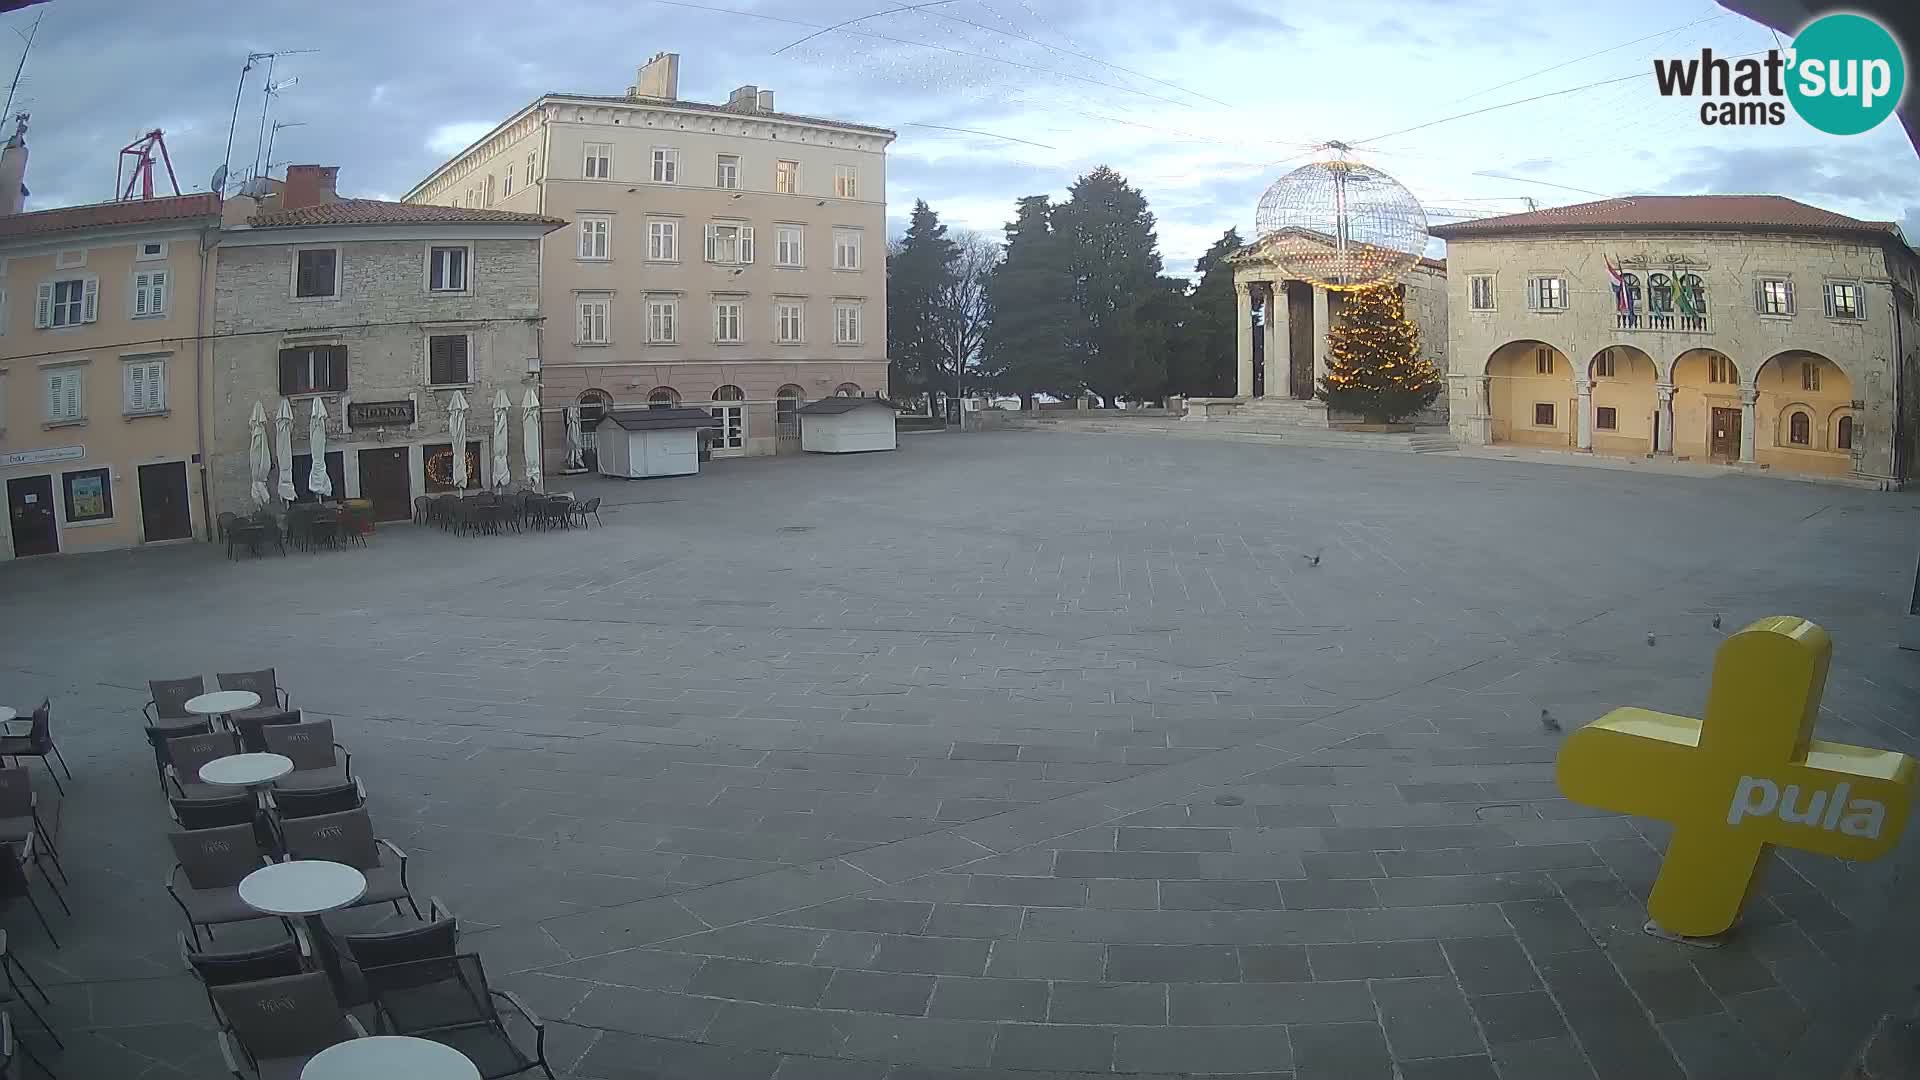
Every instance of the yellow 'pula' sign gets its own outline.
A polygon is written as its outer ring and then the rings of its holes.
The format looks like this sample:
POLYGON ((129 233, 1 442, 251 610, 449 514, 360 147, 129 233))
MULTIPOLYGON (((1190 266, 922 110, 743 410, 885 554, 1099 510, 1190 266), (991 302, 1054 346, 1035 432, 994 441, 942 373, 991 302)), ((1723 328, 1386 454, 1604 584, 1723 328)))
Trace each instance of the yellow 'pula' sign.
POLYGON ((1651 920, 1666 932, 1694 938, 1719 934, 1733 925, 1772 844, 1860 861, 1877 858, 1893 849, 1906 825, 1915 777, 1915 760, 1904 754, 1811 739, 1833 649, 1826 631, 1806 619, 1777 616, 1759 620, 1728 638, 1717 651, 1704 720, 1621 707, 1569 736, 1557 757, 1556 778, 1563 795, 1575 802, 1670 822, 1674 832, 1648 904, 1651 920))

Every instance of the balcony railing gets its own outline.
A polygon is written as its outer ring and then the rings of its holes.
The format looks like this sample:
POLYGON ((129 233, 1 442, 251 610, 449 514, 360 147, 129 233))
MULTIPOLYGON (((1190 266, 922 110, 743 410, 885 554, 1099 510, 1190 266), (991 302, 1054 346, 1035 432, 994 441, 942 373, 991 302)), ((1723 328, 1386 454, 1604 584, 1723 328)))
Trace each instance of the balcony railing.
POLYGON ((1698 333, 1706 333, 1710 331, 1709 321, 1706 315, 1686 315, 1638 311, 1632 313, 1616 312, 1616 328, 1621 330, 1640 331, 1698 333))

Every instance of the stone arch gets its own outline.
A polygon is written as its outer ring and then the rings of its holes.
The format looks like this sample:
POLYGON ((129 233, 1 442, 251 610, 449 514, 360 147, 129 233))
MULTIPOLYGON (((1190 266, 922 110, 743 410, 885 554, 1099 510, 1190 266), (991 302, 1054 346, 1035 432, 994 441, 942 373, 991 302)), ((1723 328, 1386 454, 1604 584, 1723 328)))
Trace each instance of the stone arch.
POLYGON ((835 388, 834 396, 843 397, 856 397, 863 396, 861 388, 858 384, 847 382, 839 385, 835 388))
POLYGON ((585 467, 590 471, 597 470, 597 428, 613 398, 606 390, 598 388, 589 388, 581 392, 577 399, 582 437, 582 454, 585 467))
MULTIPOLYGON (((1808 349, 1789 349, 1774 353, 1754 372, 1752 386, 1758 421, 1753 460, 1780 471, 1840 475, 1852 473, 1852 452, 1839 448, 1835 424, 1840 416, 1851 416, 1855 382, 1848 371, 1830 356, 1808 349), (1804 432, 1804 442, 1796 438, 1804 432)), ((1858 419, 1853 419, 1853 438, 1858 439, 1858 419)))
POLYGON ((1656 404, 1655 385, 1659 377, 1658 365, 1651 355, 1636 346, 1615 344, 1599 349, 1587 362, 1587 375, 1591 383, 1591 445, 1594 452, 1642 455, 1653 450, 1656 404))
POLYGON ((649 392, 647 400, 649 408, 656 409, 662 409, 676 407, 680 404, 681 399, 678 391, 671 387, 662 385, 654 388, 649 392))
POLYGON ((1710 433, 1714 409, 1740 411, 1742 406, 1741 388, 1747 383, 1752 368, 1716 348, 1698 347, 1681 352, 1669 366, 1669 382, 1673 387, 1671 405, 1673 430, 1667 448, 1678 457, 1705 459, 1711 457, 1712 443, 1710 433))
POLYGON ((1484 373, 1487 377, 1488 415, 1490 419, 1489 442, 1559 447, 1572 446, 1577 427, 1576 406, 1572 382, 1576 368, 1565 350, 1538 339, 1515 339, 1495 348, 1487 357, 1484 373))
POLYGON ((1826 429, 1829 434, 1829 448, 1836 451, 1850 452, 1859 434, 1859 422, 1857 416, 1850 404, 1835 409, 1828 415, 1826 429))

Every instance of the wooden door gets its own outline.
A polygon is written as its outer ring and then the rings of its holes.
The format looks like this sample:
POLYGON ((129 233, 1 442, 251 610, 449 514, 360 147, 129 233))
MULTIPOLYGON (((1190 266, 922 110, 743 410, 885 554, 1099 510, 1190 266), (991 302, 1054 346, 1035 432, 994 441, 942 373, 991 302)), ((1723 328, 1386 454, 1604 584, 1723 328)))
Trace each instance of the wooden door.
POLYGON ((411 520, 412 516, 410 473, 406 447, 359 450, 360 488, 361 496, 372 503, 375 520, 382 522, 411 520))
POLYGON ((14 553, 18 557, 55 553, 59 550, 58 531, 54 508, 52 478, 49 474, 9 479, 7 483, 7 499, 14 553))
POLYGON ((1740 451, 1742 414, 1740 409, 1715 407, 1710 410, 1709 457, 1728 460, 1738 458, 1740 451))
POLYGON ((181 461, 139 466, 138 475, 144 542, 186 539, 193 536, 186 467, 181 461))

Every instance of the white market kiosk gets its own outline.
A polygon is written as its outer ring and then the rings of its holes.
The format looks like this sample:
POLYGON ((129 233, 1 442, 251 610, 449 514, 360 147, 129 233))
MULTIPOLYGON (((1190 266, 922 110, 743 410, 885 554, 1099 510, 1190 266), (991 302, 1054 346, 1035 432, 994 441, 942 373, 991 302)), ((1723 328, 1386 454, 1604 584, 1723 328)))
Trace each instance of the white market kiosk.
POLYGON ((821 399, 801 407, 798 411, 801 421, 801 446, 803 451, 822 453, 846 453, 895 450, 897 445, 895 422, 898 406, 885 398, 871 397, 836 396, 821 399))
POLYGON ((609 408, 595 430, 598 471, 603 476, 623 478, 692 475, 699 472, 699 432, 717 426, 717 421, 707 410, 695 408, 638 408, 609 408))

